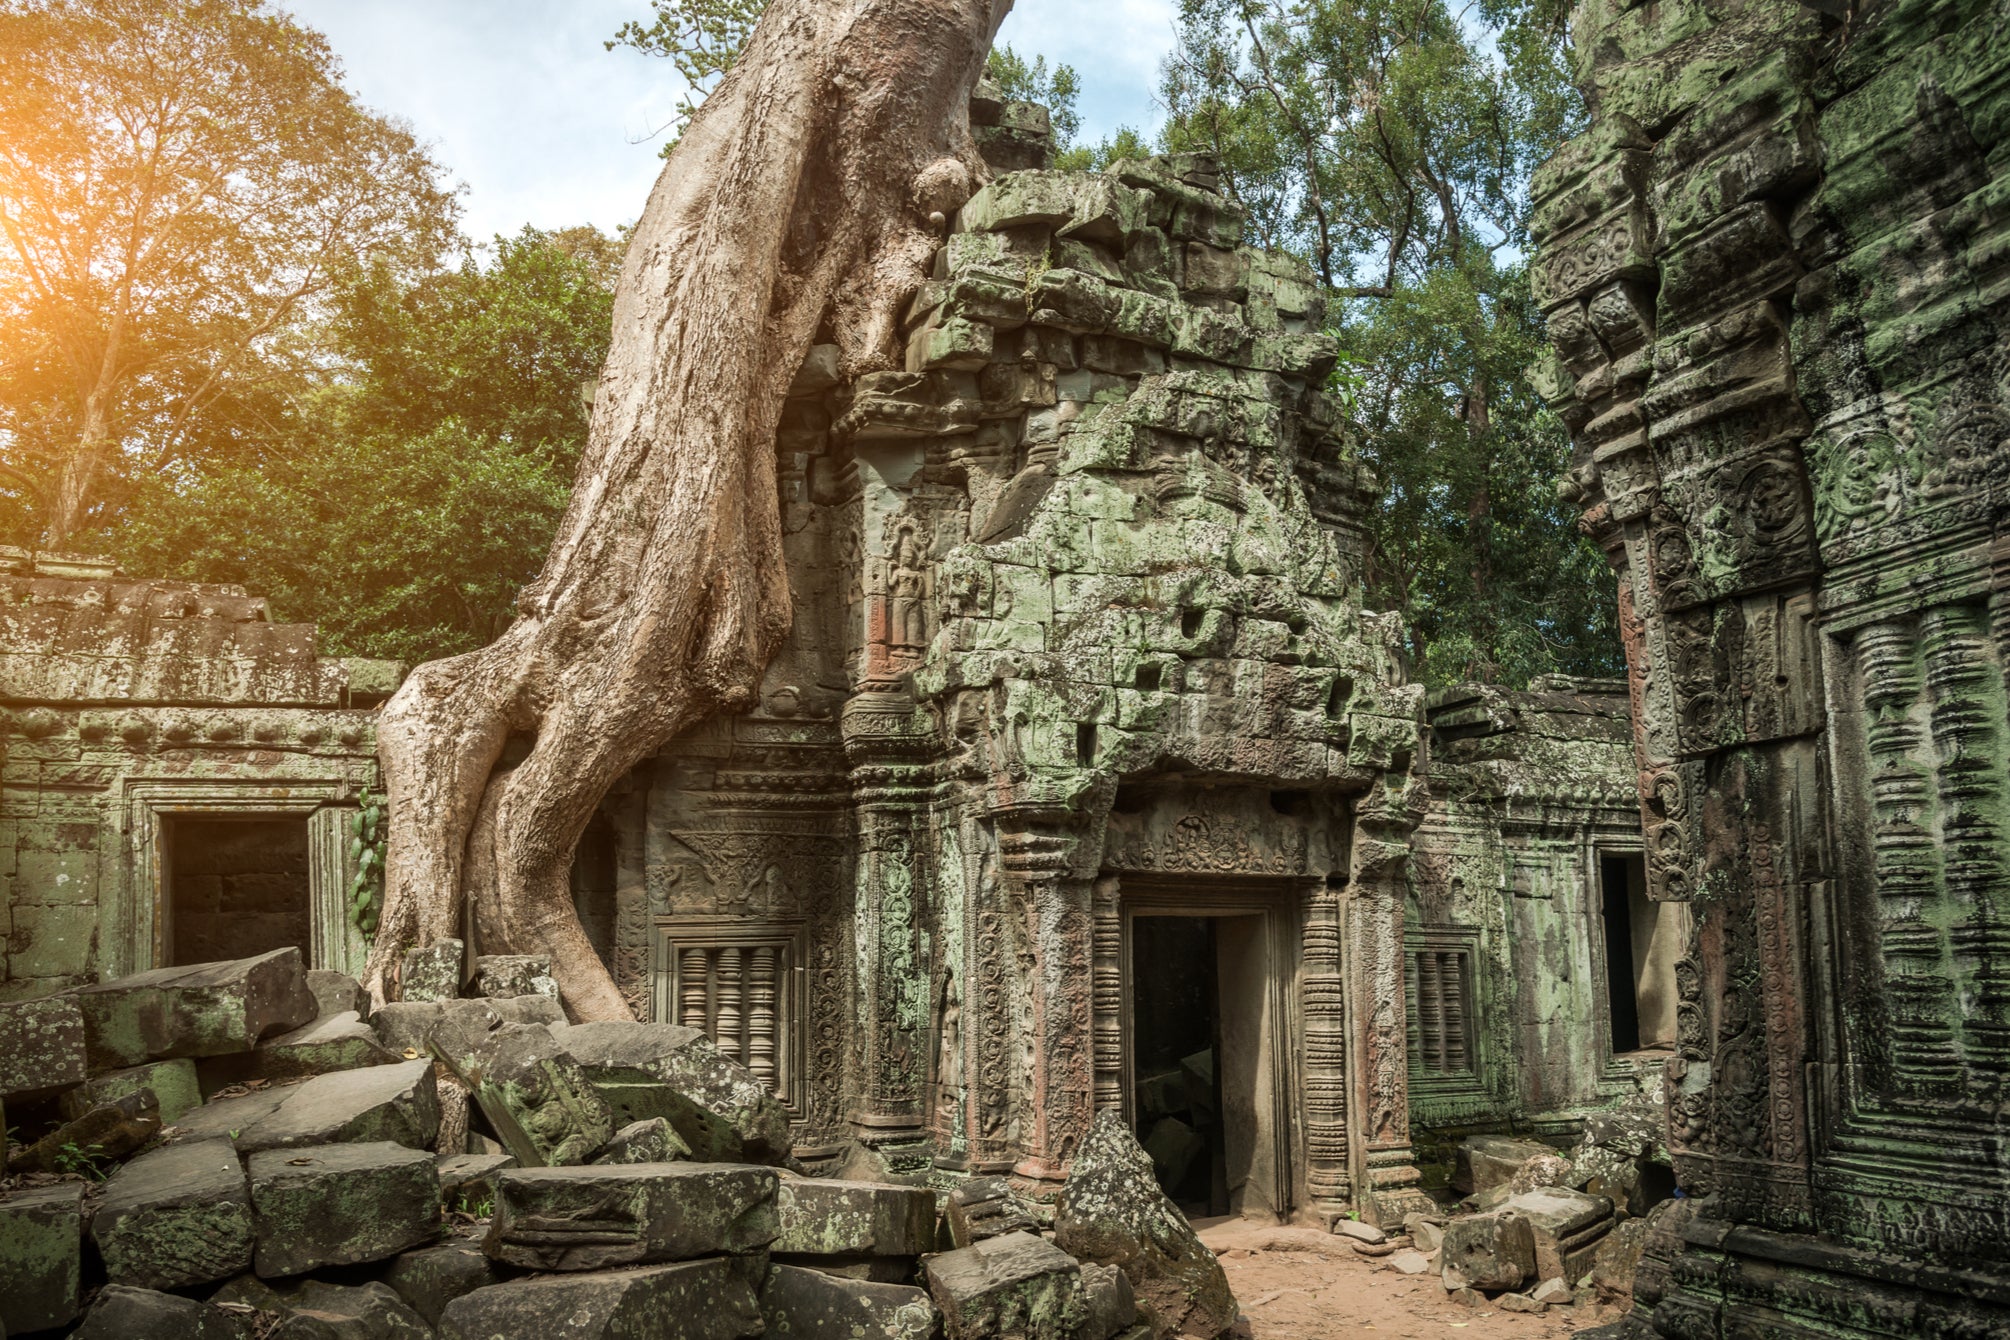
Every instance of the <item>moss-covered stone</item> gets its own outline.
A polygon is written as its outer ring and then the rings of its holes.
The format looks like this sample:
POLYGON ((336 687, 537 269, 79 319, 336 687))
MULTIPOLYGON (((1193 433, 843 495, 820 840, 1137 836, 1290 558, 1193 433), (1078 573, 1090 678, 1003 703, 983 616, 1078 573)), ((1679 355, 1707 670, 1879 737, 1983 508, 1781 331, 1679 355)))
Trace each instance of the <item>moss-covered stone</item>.
POLYGON ((73 1182, 50 1187, 22 1188, 0 1197, 0 1333, 12 1335, 49 1330, 68 1324, 79 1316, 83 1269, 84 1185, 73 1182))
POLYGON ((482 1249, 493 1259, 518 1267, 548 1270, 595 1270, 613 1266, 682 1260, 707 1255, 765 1252, 781 1230, 775 1201, 777 1176, 772 1170, 742 1165, 675 1163, 671 1164, 532 1168, 503 1171, 496 1176, 497 1203, 482 1249))
POLYGON ((256 1233, 255 1270, 263 1278, 296 1275, 325 1266, 349 1265, 385 1259, 431 1238, 438 1229, 441 1211, 440 1183, 432 1154, 390 1143, 371 1142, 269 1150, 252 1154, 247 1164, 256 1233))
POLYGON ((150 1289, 177 1289, 226 1279, 252 1267, 254 1238, 249 1189, 235 1150, 226 1139, 172 1144, 141 1156, 118 1170, 100 1191, 90 1230, 112 1282, 150 1289))

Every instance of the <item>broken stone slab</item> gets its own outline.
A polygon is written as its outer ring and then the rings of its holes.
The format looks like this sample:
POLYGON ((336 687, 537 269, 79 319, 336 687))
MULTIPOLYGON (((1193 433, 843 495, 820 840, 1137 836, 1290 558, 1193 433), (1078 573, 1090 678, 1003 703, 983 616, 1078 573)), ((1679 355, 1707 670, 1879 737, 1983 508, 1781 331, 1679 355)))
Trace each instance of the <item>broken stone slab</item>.
POLYGON ((430 1326, 437 1327, 447 1304, 480 1288, 503 1282, 503 1276, 484 1254, 463 1242, 412 1250, 399 1255, 385 1272, 385 1281, 430 1326))
POLYGON ((1033 1234, 1018 1232, 985 1239, 971 1246, 931 1257, 923 1264, 930 1294, 942 1314, 948 1340, 988 1340, 1005 1335, 1018 1340, 1071 1340, 1086 1310, 1080 1264, 1064 1250, 1033 1234))
POLYGON ((128 1067, 159 1059, 214 1056, 249 1050, 264 1038, 312 1023, 318 1009, 298 949, 290 947, 252 958, 194 966, 163 968, 71 991, 84 1019, 87 1054, 92 1070, 128 1067))
POLYGON ((1507 1293, 1496 1300, 1496 1305, 1506 1312, 1520 1313, 1540 1315, 1546 1311, 1546 1304, 1527 1295, 1516 1293, 1507 1293))
POLYGON ((1387 1258, 1388 1264, 1401 1273, 1408 1275, 1423 1275, 1433 1272, 1436 1264, 1432 1256, 1414 1248, 1396 1250, 1387 1258))
POLYGON ((79 1316, 83 1267, 84 1185, 71 1181, 54 1186, 18 1189, 0 1198, 0 1335, 18 1335, 65 1326, 79 1316))
POLYGON ((0 1102, 47 1097, 88 1079, 85 1019, 76 1001, 65 995, 32 1000, 0 1003, 0 1102))
POLYGON ((442 1154, 435 1156, 442 1202, 450 1208, 494 1202, 494 1177, 500 1172, 518 1166, 514 1158, 505 1154, 442 1154))
POLYGON ((1082 1261, 1122 1267, 1138 1297, 1154 1317, 1159 1334, 1217 1335, 1234 1323, 1239 1311, 1222 1266, 1156 1182, 1150 1159, 1115 1109, 1100 1111, 1077 1153, 1055 1209, 1055 1243, 1082 1261))
POLYGON ((431 1238, 440 1225, 440 1184, 433 1155, 386 1141, 270 1150, 252 1154, 247 1163, 254 1217, 256 1274, 266 1278, 293 1276, 326 1266, 351 1265, 388 1258, 431 1238))
POLYGON ((559 1001, 548 997, 534 995, 521 997, 421 1002, 394 1002, 379 1008, 369 1020, 381 1043, 395 1054, 416 1056, 429 1054, 429 1039, 434 1029, 444 1023, 457 1030, 471 1029, 478 1020, 483 1028, 502 1023, 551 1024, 565 1025, 566 1019, 559 1001))
POLYGON ((624 1125, 591 1161, 597 1164, 625 1164, 671 1162, 690 1158, 692 1152, 666 1118, 657 1117, 624 1125))
POLYGON ((1616 1224, 1598 1244, 1594 1253, 1590 1278, 1602 1297, 1623 1298, 1634 1296, 1636 1277, 1644 1255, 1650 1230, 1650 1219, 1627 1219, 1616 1224))
POLYGON ((212 1094, 221 1088, 260 1079, 276 1082, 399 1062, 404 1058, 381 1045, 375 1032, 355 1011, 321 1016, 307 1025, 263 1041, 252 1051, 204 1060, 199 1067, 204 1091, 212 1094))
POLYGON ((497 1173, 495 1212, 482 1248, 494 1260, 526 1269, 576 1271, 766 1250, 780 1232, 776 1175, 771 1169, 742 1165, 670 1163, 653 1165, 523 1168, 497 1173))
POLYGON ((602 1022, 552 1028, 551 1033, 584 1070, 621 1125, 659 1115, 669 1120, 697 1159, 780 1163, 791 1150, 788 1110, 752 1072, 726 1057, 704 1033, 680 1025, 602 1022))
POLYGON ((458 939, 445 939, 432 945, 407 951, 401 960, 398 983, 400 1000, 408 1002, 435 1002, 457 999, 461 993, 464 944, 458 939))
POLYGON ((1388 1241, 1388 1236, 1382 1229, 1358 1220, 1341 1218, 1335 1221, 1332 1232, 1336 1235, 1371 1245, 1380 1245, 1388 1241))
POLYGON ((1499 1187, 1505 1187, 1531 1158, 1557 1153, 1552 1147, 1533 1140, 1497 1135, 1479 1135, 1466 1138, 1459 1146, 1452 1185, 1463 1194, 1477 1194, 1499 1187))
POLYGON ((1128 1278, 1121 1269, 1086 1263, 1081 1266, 1083 1286, 1083 1307, 1073 1340, 1110 1340, 1133 1325, 1138 1320, 1134 1294, 1128 1278))
POLYGON ((545 1027, 532 1024, 489 1023, 495 1016, 444 1017, 429 1036, 432 1053, 465 1085, 508 1151, 524 1168, 583 1165, 613 1137, 616 1123, 608 1106, 582 1068, 545 1027))
POLYGON ((550 957, 538 955, 487 955, 474 958, 468 991, 471 996, 490 998, 510 998, 535 995, 557 1000, 560 992, 552 975, 550 957))
POLYGON ((1515 1196, 1503 1211, 1516 1213, 1527 1222, 1534 1250, 1535 1280, 1560 1279, 1572 1286, 1591 1271, 1598 1243, 1608 1234, 1613 1220, 1613 1204, 1608 1198, 1576 1192, 1562 1187, 1548 1187, 1515 1196))
POLYGON ((317 1018, 353 1012, 366 1019, 372 1012, 369 993, 356 978, 345 973, 328 969, 308 969, 307 983, 317 1002, 317 1018))
POLYGON ((835 1277, 859 1282, 915 1286, 919 1278, 919 1269, 916 1257, 795 1255, 784 1253, 771 1253, 769 1258, 772 1263, 799 1267, 835 1277))
POLYGON ((434 1340, 434 1331, 418 1312, 387 1284, 376 1280, 350 1286, 313 1277, 274 1284, 247 1275, 231 1282, 212 1296, 211 1302, 246 1307, 283 1318, 266 1336, 310 1340, 434 1340))
POLYGON ((777 1197, 780 1231, 771 1248, 774 1252, 808 1256, 917 1256, 935 1247, 936 1216, 934 1192, 910 1186, 788 1177, 780 1180, 777 1197))
POLYGON ((121 1160, 140 1149, 160 1133, 162 1126, 157 1098, 151 1089, 142 1088, 93 1109, 54 1130, 33 1144, 11 1153, 6 1166, 13 1173, 84 1171, 84 1167, 121 1160))
POLYGON ((1537 1277, 1533 1233, 1526 1218, 1512 1209, 1505 1209, 1454 1219, 1446 1228, 1441 1257, 1443 1279, 1449 1291, 1468 1286, 1488 1292, 1514 1290, 1537 1277))
POLYGON ((1405 1232, 1409 1234, 1416 1248, 1426 1254, 1438 1252, 1443 1242, 1443 1223, 1423 1214, 1413 1213, 1405 1217, 1404 1224, 1405 1232))
POLYGON ((172 1124, 202 1103, 195 1062, 187 1059, 176 1059, 120 1069, 96 1076, 63 1094, 60 1101, 61 1111, 67 1120, 79 1119, 91 1110, 143 1089, 152 1091, 156 1098, 162 1124, 172 1124))
POLYGON ((778 1337, 842 1337, 846 1340, 933 1340, 938 1328, 938 1313, 925 1290, 904 1285, 866 1282, 833 1277, 818 1271, 786 1265, 770 1266, 757 1300, 769 1334, 778 1337))
POLYGON ((1567 1306, 1573 1303, 1572 1288, 1559 1278, 1551 1278, 1541 1282, 1529 1295, 1534 1301, 1549 1306, 1567 1306))
POLYGON ((268 1149, 385 1141, 430 1151, 439 1136, 440 1108, 431 1061, 418 1060, 322 1075, 290 1087, 278 1087, 207 1104, 181 1123, 182 1132, 201 1137, 226 1136, 245 1155, 268 1149))
POLYGON ((1009 1182, 1002 1178, 979 1178, 963 1183, 948 1194, 945 1218, 952 1243, 956 1248, 966 1247, 984 1239, 1014 1232, 1033 1232, 1037 1226, 1012 1194, 1009 1182))
POLYGON ((249 1316, 219 1306, 168 1293, 113 1284, 100 1290, 71 1340, 250 1340, 253 1330, 249 1316))
POLYGON ((630 1270, 554 1276, 480 1288, 449 1303, 440 1318, 440 1340, 487 1340, 516 1336, 571 1340, 652 1340, 656 1337, 675 1337, 679 1340, 739 1340, 762 1335, 767 1328, 745 1268, 733 1260, 718 1258, 630 1270))
POLYGON ((228 1139, 170 1144, 140 1156, 117 1171, 100 1191, 90 1230, 112 1282, 150 1289, 176 1289, 227 1279, 252 1267, 254 1232, 248 1184, 243 1167, 228 1139))

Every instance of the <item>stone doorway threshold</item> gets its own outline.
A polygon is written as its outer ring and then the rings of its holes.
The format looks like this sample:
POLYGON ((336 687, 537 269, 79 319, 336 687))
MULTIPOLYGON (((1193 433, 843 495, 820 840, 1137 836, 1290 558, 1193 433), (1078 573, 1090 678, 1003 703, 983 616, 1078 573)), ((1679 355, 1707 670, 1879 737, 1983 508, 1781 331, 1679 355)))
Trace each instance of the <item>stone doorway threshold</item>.
POLYGON ((1380 1260, 1357 1255, 1345 1240, 1310 1228, 1281 1227, 1229 1216, 1193 1221, 1203 1241, 1221 1260, 1244 1318, 1228 1335, 1236 1340, 1336 1340, 1354 1335, 1423 1340, 1461 1337, 1470 1340, 1527 1340, 1567 1336, 1618 1320, 1623 1310, 1616 1307, 1554 1308, 1541 1315, 1508 1313, 1493 1307, 1472 1309, 1452 1302, 1435 1276, 1407 1276, 1380 1260))

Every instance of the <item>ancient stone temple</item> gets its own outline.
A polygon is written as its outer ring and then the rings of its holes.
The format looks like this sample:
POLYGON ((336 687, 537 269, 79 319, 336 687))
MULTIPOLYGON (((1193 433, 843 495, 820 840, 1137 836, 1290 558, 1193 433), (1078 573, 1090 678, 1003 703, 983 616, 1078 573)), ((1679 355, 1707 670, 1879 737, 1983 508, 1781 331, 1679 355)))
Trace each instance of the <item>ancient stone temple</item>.
POLYGON ((1668 1070, 1676 1169, 1696 1208, 1651 1325, 1667 1336, 1978 1336, 2010 1333, 2010 1164, 2002 1138, 2010 1030, 2010 767, 2005 672, 2010 652, 2010 461, 2003 189, 2010 60, 2001 7, 1978 3, 1631 5, 1592 0, 1575 13, 1576 74, 1593 101, 1593 124, 1537 177, 1535 290, 1556 345, 1553 396, 1578 437, 1570 490, 1617 569, 1632 677, 1651 899, 1688 906, 1693 929, 1677 969, 1676 1055, 1668 1070))

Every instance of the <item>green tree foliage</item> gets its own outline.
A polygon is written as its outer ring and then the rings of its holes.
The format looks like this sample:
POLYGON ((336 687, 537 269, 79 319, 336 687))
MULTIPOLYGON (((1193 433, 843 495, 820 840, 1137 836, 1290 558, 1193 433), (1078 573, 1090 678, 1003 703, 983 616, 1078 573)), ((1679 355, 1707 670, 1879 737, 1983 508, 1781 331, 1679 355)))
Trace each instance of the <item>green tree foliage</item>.
POLYGON ((382 265, 350 273, 335 295, 332 315, 320 332, 329 370, 304 400, 294 428, 256 463, 224 464, 155 482, 138 498, 115 552, 129 571, 244 584, 271 597, 278 616, 318 623, 328 650, 418 661, 465 651, 493 640, 508 624, 517 591, 537 573, 564 505, 586 435, 592 391, 610 338, 616 245, 592 228, 545 233, 528 228, 514 239, 498 239, 486 266, 472 259, 415 279, 382 265))
POLYGON ((1163 72, 1167 148, 1209 150, 1222 160, 1224 188, 1248 208, 1254 242, 1304 254, 1333 297, 1332 321, 1349 355, 1339 379, 1389 494, 1377 521, 1368 573, 1371 598, 1408 617, 1422 674, 1433 683, 1475 677, 1518 683, 1543 672, 1610 673, 1620 666, 1612 585, 1601 555, 1576 533, 1574 515, 1553 494, 1568 461, 1568 437, 1526 380, 1545 333, 1527 292, 1527 184, 1533 168, 1578 127, 1582 110, 1564 75, 1554 5, 1537 11, 1502 0, 1475 26, 1441 0, 1182 0, 1177 45, 1163 72))
POLYGON ((673 133, 660 152, 666 159, 698 106, 739 57, 765 7, 767 0, 651 0, 653 18, 647 22, 634 20, 625 23, 605 45, 609 52, 625 46, 669 60, 686 85, 669 127, 673 133))
POLYGON ((322 38, 257 0, 0 0, 0 543, 94 546, 119 527, 135 490, 164 477, 244 458, 290 418, 315 354, 305 337, 338 273, 361 262, 405 267, 430 261, 453 235, 454 199, 439 187, 440 168, 403 127, 361 109, 341 84, 339 66, 322 38))

